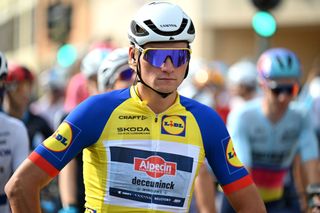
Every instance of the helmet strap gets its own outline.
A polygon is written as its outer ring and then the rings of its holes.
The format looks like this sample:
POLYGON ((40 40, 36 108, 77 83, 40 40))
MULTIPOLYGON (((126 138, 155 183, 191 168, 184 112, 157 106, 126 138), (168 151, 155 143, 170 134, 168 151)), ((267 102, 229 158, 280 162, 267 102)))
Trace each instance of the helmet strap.
POLYGON ((5 87, 1 86, 0 87, 0 110, 2 107, 2 105, 5 92, 5 87))

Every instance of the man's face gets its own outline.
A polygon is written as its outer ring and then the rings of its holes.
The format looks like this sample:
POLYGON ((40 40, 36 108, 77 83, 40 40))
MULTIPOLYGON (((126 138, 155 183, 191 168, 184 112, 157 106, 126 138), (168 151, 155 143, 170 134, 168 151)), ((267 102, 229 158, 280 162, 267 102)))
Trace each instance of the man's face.
POLYGON ((296 80, 294 79, 280 79, 282 80, 278 80, 266 81, 263 87, 264 93, 265 91, 266 98, 270 106, 273 106, 274 108, 279 110, 284 111, 286 110, 289 104, 294 98, 297 92, 298 88, 298 84, 296 80))
POLYGON ((14 83, 11 88, 7 91, 8 98, 12 105, 13 106, 26 108, 28 106, 32 92, 32 84, 30 81, 27 80, 23 81, 14 83))
MULTIPOLYGON (((151 63, 147 61, 146 57, 148 56, 148 52, 141 53, 140 62, 141 76, 144 82, 151 87, 159 92, 168 93, 175 91, 182 82, 184 78, 188 63, 188 61, 184 63, 179 66, 175 67, 173 62, 172 62, 170 56, 165 59, 160 67, 154 67, 151 63)), ((142 47, 146 50, 149 48, 161 49, 162 48, 187 48, 187 43, 183 42, 166 42, 162 43, 149 43, 142 47)))

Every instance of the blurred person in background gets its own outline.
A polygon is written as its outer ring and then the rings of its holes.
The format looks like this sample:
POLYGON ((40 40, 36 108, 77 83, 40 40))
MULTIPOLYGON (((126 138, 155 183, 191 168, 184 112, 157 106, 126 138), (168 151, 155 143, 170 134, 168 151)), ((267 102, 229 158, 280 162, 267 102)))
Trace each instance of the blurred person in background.
POLYGON ((179 87, 179 92, 183 95, 187 97, 191 98, 214 109, 225 122, 229 111, 229 95, 226 86, 224 66, 220 66, 222 62, 209 62, 199 59, 194 62, 190 64, 190 76, 182 84, 180 89, 179 87))
POLYGON ((69 77, 69 74, 67 69, 57 66, 52 67, 40 73, 39 77, 40 97, 31 103, 30 109, 33 113, 42 117, 47 121, 51 129, 55 129, 60 123, 60 119, 63 113, 64 100, 65 96, 65 89, 67 81, 69 77))
MULTIPOLYGON (((320 178, 318 169, 319 153, 316 137, 309 120, 292 102, 298 93, 299 89, 299 81, 301 74, 301 67, 300 62, 296 55, 290 50, 283 48, 273 48, 264 52, 259 58, 257 65, 259 83, 263 93, 262 97, 250 102, 243 106, 235 119, 232 119, 232 123, 228 124, 228 128, 235 144, 235 149, 240 159, 249 170, 266 205, 268 212, 291 212, 301 212, 299 205, 299 198, 294 185, 290 171, 293 165, 296 155, 299 155, 302 161, 302 165, 306 172, 308 184, 318 184, 320 178)), ((222 212, 233 212, 225 198, 222 207, 222 212)))
POLYGON ((128 63, 128 56, 129 48, 119 48, 112 51, 109 55, 102 63, 98 71, 98 87, 99 93, 102 93, 114 90, 128 88, 133 84, 135 77, 133 70, 130 67, 128 63))
POLYGON ((9 203, 5 194, 4 189, 5 185, 13 173, 24 159, 28 156, 29 152, 29 143, 27 130, 24 124, 19 120, 15 118, 10 116, 3 111, 2 107, 4 96, 6 92, 6 79, 8 74, 8 70, 7 61, 3 53, 0 51, 0 213, 11 213, 9 203))
POLYGON ((94 48, 92 49, 86 54, 81 63, 81 73, 85 76, 87 84, 87 89, 89 93, 89 95, 95 95, 99 93, 98 88, 98 84, 97 75, 98 69, 101 64, 102 61, 107 57, 111 50, 111 49, 108 48, 100 44, 101 45, 94 45, 94 48))
POLYGON ((67 114, 74 109, 77 105, 83 101, 88 97, 89 97, 89 94, 87 86, 87 82, 86 78, 82 72, 78 72, 73 75, 68 82, 66 90, 66 92, 64 104, 64 112, 67 114))
MULTIPOLYGON (((111 51, 110 46, 100 42, 92 44, 88 52, 81 61, 80 72, 74 75, 70 80, 67 86, 67 91, 65 99, 65 113, 62 117, 61 122, 74 108, 88 97, 99 93, 98 88, 98 70, 101 64, 111 51)), ((59 213, 69 213, 84 212, 85 197, 84 193, 83 174, 82 175, 83 170, 82 151, 75 158, 71 160, 59 174, 59 188, 62 205, 62 209, 59 210, 59 213)))
MULTIPOLYGON (((35 79, 34 75, 31 70, 27 67, 23 65, 15 63, 9 63, 7 81, 6 80, 7 88, 7 92, 5 96, 4 103, 4 110, 10 115, 18 119, 22 120, 27 128, 30 143, 29 146, 30 152, 41 143, 45 139, 52 135, 53 131, 46 120, 42 117, 32 112, 29 107, 33 95, 35 79)), ((44 212, 48 213, 52 213, 56 211, 60 208, 60 204, 57 190, 56 179, 42 191, 41 196, 42 207, 44 212)))
POLYGON ((5 96, 4 103, 4 111, 10 115, 19 119, 23 121, 27 128, 30 142, 29 148, 32 150, 42 142, 46 138, 50 136, 53 132, 48 123, 45 119, 40 116, 36 115, 30 111, 29 106, 33 95, 35 78, 33 74, 30 69, 25 66, 19 64, 13 63, 9 63, 8 74, 6 83, 7 85, 7 92, 5 96))
POLYGON ((230 95, 230 100, 229 102, 230 110, 236 109, 240 107, 246 102, 253 99, 257 97, 257 85, 258 87, 256 65, 249 60, 243 59, 231 65, 228 70, 227 75, 227 85, 230 95))
MULTIPOLYGON (((307 80, 303 86, 296 101, 296 103, 299 107, 305 114, 309 115, 312 125, 315 130, 318 140, 318 144, 320 144, 320 56, 315 58, 310 71, 307 77, 307 80)), ((312 212, 320 212, 320 185, 313 185, 308 187, 306 197, 307 200, 311 200, 307 203, 310 209, 312 209, 312 212)), ((302 183, 302 187, 301 192, 303 189, 307 184, 307 180, 305 179, 307 171, 300 170, 301 174, 300 175, 302 183)))
POLYGON ((317 57, 316 57, 313 63, 310 71, 307 77, 307 81, 306 81, 301 90, 297 99, 297 103, 298 103, 302 110, 305 110, 305 112, 310 114, 311 120, 314 127, 316 131, 318 139, 319 144, 320 142, 320 110, 319 106, 320 92, 320 56, 319 56, 317 57))

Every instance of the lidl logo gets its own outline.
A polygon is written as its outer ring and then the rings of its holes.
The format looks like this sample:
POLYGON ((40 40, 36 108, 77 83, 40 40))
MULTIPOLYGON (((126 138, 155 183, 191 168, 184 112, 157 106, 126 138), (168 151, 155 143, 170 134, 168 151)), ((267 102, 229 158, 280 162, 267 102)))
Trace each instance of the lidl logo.
POLYGON ((186 116, 183 116, 174 115, 170 116, 163 116, 162 120, 162 124, 161 133, 163 134, 167 134, 179 136, 185 136, 186 122, 186 116))
POLYGON ((70 145, 72 141, 72 130, 69 124, 65 122, 63 122, 59 127, 54 133, 54 134, 43 142, 43 145, 48 149, 57 152, 61 152, 67 149, 70 145))
POLYGON ((176 163, 172 162, 165 161, 162 157, 158 156, 151 156, 147 158, 147 159, 135 157, 134 160, 134 170, 144 172, 149 176, 155 178, 159 178, 165 175, 168 175, 175 176, 177 167, 176 163))
POLYGON ((226 149, 226 154, 227 160, 229 164, 235 167, 241 167, 243 166, 241 162, 238 158, 236 153, 234 149, 233 143, 231 139, 229 139, 226 149))

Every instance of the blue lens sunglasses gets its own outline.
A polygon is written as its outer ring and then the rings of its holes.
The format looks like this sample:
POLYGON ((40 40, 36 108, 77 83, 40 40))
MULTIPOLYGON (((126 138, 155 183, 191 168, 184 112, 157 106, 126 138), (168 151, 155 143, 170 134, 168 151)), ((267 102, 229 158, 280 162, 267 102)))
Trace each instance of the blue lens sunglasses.
POLYGON ((192 53, 191 49, 187 48, 150 48, 142 49, 144 48, 138 46, 139 51, 143 54, 143 59, 150 63, 153 67, 160 68, 167 58, 169 57, 175 68, 177 68, 187 63, 190 59, 191 53, 192 53))

